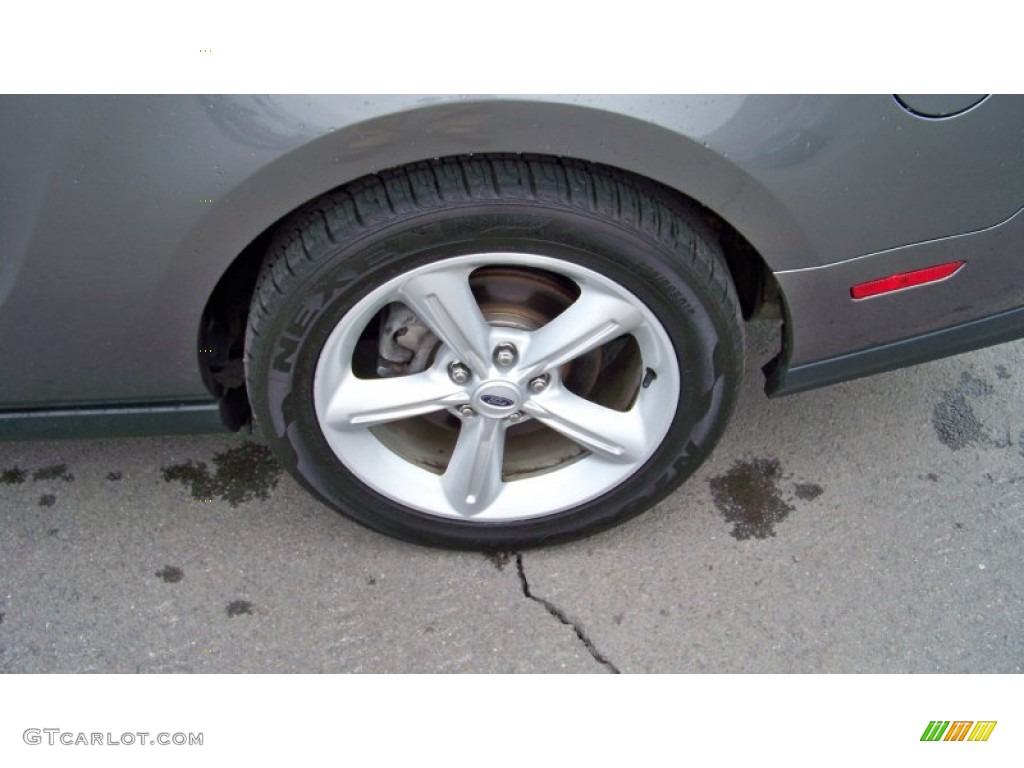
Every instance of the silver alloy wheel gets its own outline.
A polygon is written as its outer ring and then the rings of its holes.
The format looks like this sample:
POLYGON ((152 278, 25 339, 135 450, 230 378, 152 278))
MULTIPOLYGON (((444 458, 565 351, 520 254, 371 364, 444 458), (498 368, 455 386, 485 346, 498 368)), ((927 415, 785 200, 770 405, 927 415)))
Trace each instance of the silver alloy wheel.
POLYGON ((570 509, 605 494, 642 468, 666 436, 678 404, 680 384, 676 353, 662 324, 636 296, 608 278, 572 262, 528 254, 487 253, 440 260, 393 278, 360 300, 332 330, 318 358, 312 389, 318 426, 338 459, 365 484, 398 504, 443 518, 492 522, 508 522, 532 519, 570 509), (352 363, 360 341, 384 307, 397 302, 406 305, 440 340, 430 365, 422 372, 385 378, 358 376, 352 363), (484 312, 471 287, 471 275, 492 267, 550 274, 573 283, 578 294, 568 307, 539 323, 520 325, 484 312), (594 376, 622 378, 611 387, 628 393, 615 404, 574 391, 566 373, 575 362, 628 334, 639 353, 625 369, 609 367, 594 376), (531 466, 509 469, 509 446, 518 454, 544 454, 531 466), (454 381, 449 368, 459 363, 471 372, 464 384, 454 381), (536 448, 561 444, 573 446, 570 451, 536 448), (546 385, 530 384, 546 375, 546 385))

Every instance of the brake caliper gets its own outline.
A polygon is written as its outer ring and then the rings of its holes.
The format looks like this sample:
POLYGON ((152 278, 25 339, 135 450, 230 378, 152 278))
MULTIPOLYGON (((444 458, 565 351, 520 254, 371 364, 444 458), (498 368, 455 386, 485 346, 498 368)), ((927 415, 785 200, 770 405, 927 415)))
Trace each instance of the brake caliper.
POLYGON ((381 318, 378 348, 378 359, 377 372, 380 377, 391 377, 422 372, 427 368, 434 351, 438 344, 438 339, 434 333, 420 322, 418 318, 408 307, 400 303, 392 303, 384 309, 381 318))

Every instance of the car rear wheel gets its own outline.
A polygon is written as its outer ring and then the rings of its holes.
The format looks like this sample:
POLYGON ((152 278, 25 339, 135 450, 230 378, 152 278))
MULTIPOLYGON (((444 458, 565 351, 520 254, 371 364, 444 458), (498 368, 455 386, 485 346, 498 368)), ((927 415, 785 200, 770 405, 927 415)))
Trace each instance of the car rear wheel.
POLYGON ((257 422, 282 461, 304 485, 337 510, 377 530, 424 544, 489 549, 511 548, 571 538, 612 525, 656 503, 696 469, 715 443, 731 410, 742 369, 742 330, 734 291, 713 239, 692 211, 658 188, 603 168, 549 159, 487 157, 438 161, 369 177, 313 203, 283 227, 267 256, 250 314, 246 374, 257 422))

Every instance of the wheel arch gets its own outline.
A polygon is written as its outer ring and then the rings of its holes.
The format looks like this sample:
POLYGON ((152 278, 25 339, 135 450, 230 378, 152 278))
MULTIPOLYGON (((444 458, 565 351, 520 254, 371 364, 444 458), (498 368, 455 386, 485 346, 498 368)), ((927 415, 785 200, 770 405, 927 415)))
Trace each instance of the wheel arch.
POLYGON ((432 159, 470 155, 531 155, 577 160, 614 169, 660 187, 663 193, 699 207, 705 222, 718 236, 746 318, 768 303, 785 309, 772 273, 772 257, 784 253, 787 260, 809 249, 796 223, 768 191, 740 167, 695 139, 646 120, 610 110, 569 104, 526 101, 486 101, 422 107, 356 123, 328 133, 285 154, 250 175, 215 207, 194 234, 195 242, 220 240, 227 254, 203 308, 198 330, 199 366, 205 386, 220 401, 223 423, 234 430, 248 423, 251 414, 241 372, 245 319, 268 239, 305 204, 368 175, 432 159))

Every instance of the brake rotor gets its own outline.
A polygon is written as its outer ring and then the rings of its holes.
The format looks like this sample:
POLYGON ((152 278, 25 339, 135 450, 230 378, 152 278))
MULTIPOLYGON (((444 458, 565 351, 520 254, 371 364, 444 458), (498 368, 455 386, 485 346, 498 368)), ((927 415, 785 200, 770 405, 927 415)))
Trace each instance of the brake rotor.
MULTIPOLYGON (((470 277, 470 286, 484 317, 491 325, 529 331, 536 331, 558 316, 576 301, 580 292, 578 286, 572 281, 549 272, 525 268, 495 266, 476 269, 470 277)), ((597 348, 562 366, 559 372, 564 385, 573 392, 585 397, 591 392, 601 370, 602 348, 597 348)))

